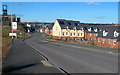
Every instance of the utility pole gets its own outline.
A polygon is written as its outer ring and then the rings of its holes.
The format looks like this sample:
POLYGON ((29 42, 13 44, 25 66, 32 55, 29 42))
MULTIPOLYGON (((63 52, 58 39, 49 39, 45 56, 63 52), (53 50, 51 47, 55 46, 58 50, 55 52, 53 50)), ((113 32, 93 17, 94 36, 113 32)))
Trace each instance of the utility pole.
MULTIPOLYGON (((13 19, 12 16, 12 4, 10 4, 11 16, 11 28, 12 26, 13 19)), ((13 29, 11 29, 12 33, 13 35, 13 29)), ((13 41, 13 37, 12 35, 12 39, 13 41)))

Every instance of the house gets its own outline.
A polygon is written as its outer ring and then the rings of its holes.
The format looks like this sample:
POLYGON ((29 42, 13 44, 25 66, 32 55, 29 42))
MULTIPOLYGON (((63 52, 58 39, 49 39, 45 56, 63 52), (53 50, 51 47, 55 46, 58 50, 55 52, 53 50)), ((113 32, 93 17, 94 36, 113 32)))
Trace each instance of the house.
POLYGON ((46 25, 45 34, 52 36, 52 31, 53 25, 48 25, 47 27, 46 25))
POLYGON ((89 44, 95 44, 97 39, 98 34, 101 30, 101 26, 97 25, 85 25, 81 24, 81 29, 84 30, 84 36, 85 34, 84 39, 84 40, 88 41, 89 44))
POLYGON ((52 30, 53 34, 53 38, 55 39, 70 40, 78 40, 76 41, 86 40, 88 44, 92 44, 100 46, 115 48, 120 48, 120 29, 119 31, 120 25, 114 24, 95 24, 89 25, 87 24, 83 24, 78 21, 69 20, 61 19, 57 19, 54 25, 52 30))
POLYGON ((54 25, 52 30, 53 32, 53 38, 56 39, 69 40, 80 40, 84 39, 84 30, 80 29, 80 22, 78 21, 69 20, 61 19, 57 19, 54 25))
POLYGON ((102 31, 99 32, 97 39, 97 45, 100 46, 108 47, 115 48, 120 48, 119 44, 120 46, 120 29, 119 31, 120 27, 120 26, 104 26, 103 28, 102 26, 102 31))

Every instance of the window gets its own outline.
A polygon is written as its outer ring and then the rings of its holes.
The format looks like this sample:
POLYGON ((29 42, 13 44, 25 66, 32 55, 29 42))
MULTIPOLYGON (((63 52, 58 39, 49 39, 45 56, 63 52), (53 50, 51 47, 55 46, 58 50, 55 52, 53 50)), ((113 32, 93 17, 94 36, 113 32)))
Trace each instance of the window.
POLYGON ((82 37, 82 32, 81 35, 82 37))
POLYGON ((8 19, 8 17, 4 17, 3 20, 3 21, 7 21, 8 19))
POLYGON ((98 34, 95 35, 98 36, 98 34))
POLYGON ((91 36, 92 36, 91 32, 90 35, 91 36))
POLYGON ((80 36, 79 32, 78 35, 79 36, 80 36))
POLYGON ((109 40, 109 43, 112 43, 112 40, 109 40))
POLYGON ((100 39, 98 39, 98 42, 100 42, 100 39))
POLYGON ((84 28, 81 28, 82 31, 84 28))
POLYGON ((97 28, 93 30, 96 32, 98 32, 98 28, 97 28))
POLYGON ((113 45, 116 45, 116 40, 114 40, 113 45))
POLYGON ((74 34, 75 36, 75 33, 74 34))
POLYGON ((72 36, 72 33, 69 34, 72 36))
POLYGON ((69 29, 68 25, 66 28, 69 29))
POLYGON ((119 35, 119 33, 115 31, 114 32, 114 37, 118 37, 119 35))
POLYGON ((107 36, 108 32, 109 31, 103 31, 103 36, 107 36))
POLYGON ((103 38, 102 43, 104 43, 105 42, 103 38))
POLYGON ((64 32, 62 34, 64 37, 64 32))
POLYGON ((89 33, 92 29, 90 28, 88 29, 89 33))
POLYGON ((74 27, 74 30, 76 30, 76 27, 74 27))
POLYGON ((66 32, 66 35, 68 35, 68 32, 66 32))

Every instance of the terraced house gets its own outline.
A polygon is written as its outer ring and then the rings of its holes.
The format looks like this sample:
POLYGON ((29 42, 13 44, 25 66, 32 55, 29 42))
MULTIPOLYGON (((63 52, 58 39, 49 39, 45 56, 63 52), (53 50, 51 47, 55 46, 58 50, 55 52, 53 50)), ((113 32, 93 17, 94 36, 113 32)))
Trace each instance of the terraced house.
POLYGON ((118 48, 120 48, 120 27, 118 24, 117 26, 113 24, 104 24, 106 25, 102 24, 99 24, 95 25, 97 24, 91 25, 83 24, 78 21, 69 20, 61 19, 57 19, 54 25, 52 30, 53 32, 53 38, 55 39, 70 40, 76 40, 80 42, 82 40, 86 41, 88 43, 86 44, 91 44, 105 47, 118 48))
POLYGON ((120 48, 120 26, 104 26, 103 28, 102 26, 102 31, 99 32, 98 37, 97 36, 98 41, 97 45, 100 46, 108 47, 115 48, 120 48))
POLYGON ((54 25, 52 30, 53 32, 53 38, 56 39, 69 40, 84 40, 84 29, 83 31, 80 27, 80 22, 78 21, 69 20, 61 19, 57 19, 54 25))
POLYGON ((98 34, 101 30, 101 25, 86 25, 88 24, 84 25, 82 23, 81 28, 82 29, 84 30, 84 37, 85 41, 88 41, 88 44, 96 44, 97 42, 97 38, 98 34))

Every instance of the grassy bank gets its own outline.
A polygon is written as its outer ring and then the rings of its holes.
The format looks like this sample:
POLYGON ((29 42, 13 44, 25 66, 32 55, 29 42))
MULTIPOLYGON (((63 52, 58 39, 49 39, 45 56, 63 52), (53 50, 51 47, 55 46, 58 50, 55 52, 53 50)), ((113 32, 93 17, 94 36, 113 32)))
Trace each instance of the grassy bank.
POLYGON ((81 42, 81 43, 70 41, 57 40, 50 38, 45 38, 43 39, 47 41, 58 42, 63 42, 67 44, 76 45, 80 45, 78 44, 83 45, 94 47, 99 47, 103 48, 114 49, 118 50, 118 48, 113 48, 100 46, 89 44, 81 42))
MULTIPOLYGON (((2 59, 6 56, 7 56, 8 53, 11 47, 12 43, 12 39, 9 35, 10 32, 11 34, 11 26, 1 26, 2 28, 2 39, 1 37, 2 41, 2 53, 0 53, 0 57, 1 55, 0 59, 1 57, 2 59)), ((14 31, 14 33, 17 33, 17 38, 14 39, 22 38, 30 36, 30 34, 24 32, 24 29, 22 25, 18 27, 18 31, 14 31)))
POLYGON ((4 58, 6 56, 10 49, 12 40, 9 36, 9 34, 11 31, 11 27, 9 26, 2 26, 2 57, 0 58, 4 58))

